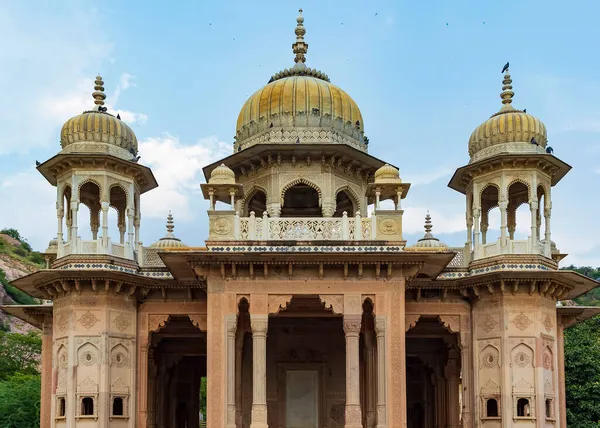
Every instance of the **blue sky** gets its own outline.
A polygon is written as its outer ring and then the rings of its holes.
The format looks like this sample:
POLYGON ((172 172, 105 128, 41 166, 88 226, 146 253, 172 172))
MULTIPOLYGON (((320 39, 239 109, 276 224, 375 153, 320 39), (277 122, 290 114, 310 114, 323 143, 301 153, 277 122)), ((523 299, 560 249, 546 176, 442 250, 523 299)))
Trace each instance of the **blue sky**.
POLYGON ((166 213, 172 208, 176 223, 176 234, 190 245, 202 245, 207 234, 206 207, 199 190, 202 166, 230 153, 237 115, 245 100, 276 72, 293 64, 292 46, 297 8, 303 7, 309 47, 306 63, 327 73, 333 82, 351 95, 361 108, 370 142, 370 153, 399 166, 403 180, 414 183, 404 205, 406 238, 411 242, 422 235, 423 216, 428 208, 433 216, 435 234, 451 245, 465 244, 464 197, 446 187, 454 169, 468 163, 467 141, 473 129, 499 109, 503 63, 510 60, 515 94, 514 104, 545 121, 555 154, 574 168, 553 191, 553 237, 562 251, 571 254, 564 262, 600 266, 599 227, 596 213, 600 207, 595 189, 600 177, 600 82, 597 71, 600 61, 594 50, 600 31, 597 22, 600 6, 590 1, 529 1, 517 3, 472 1, 386 2, 381 1, 225 2, 58 1, 0 2, 0 128, 0 227, 16 227, 41 251, 56 233, 55 190, 35 171, 35 160, 45 161, 59 150, 59 131, 65 120, 91 106, 92 80, 98 72, 104 77, 108 105, 130 123, 140 141, 141 162, 153 168, 161 187, 142 198, 142 238, 146 246, 163 235, 166 213))

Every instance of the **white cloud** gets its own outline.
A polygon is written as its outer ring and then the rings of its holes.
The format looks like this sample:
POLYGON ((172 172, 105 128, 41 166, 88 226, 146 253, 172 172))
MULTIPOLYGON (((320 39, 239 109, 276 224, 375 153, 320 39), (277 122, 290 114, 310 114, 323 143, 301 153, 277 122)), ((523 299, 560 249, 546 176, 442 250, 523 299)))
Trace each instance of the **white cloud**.
POLYGON ((180 219, 189 221, 194 215, 190 207, 190 197, 201 198, 199 184, 204 181, 202 171, 203 167, 219 159, 231 154, 231 146, 218 140, 218 138, 213 136, 199 139, 195 144, 185 145, 175 136, 166 134, 161 137, 152 137, 140 142, 139 149, 142 164, 151 167, 159 184, 158 188, 149 192, 142 197, 142 215, 146 217, 164 218, 169 210, 173 210, 180 219))
POLYGON ((0 228, 9 227, 18 229, 22 235, 26 237, 34 249, 45 250, 50 239, 56 236, 57 228, 56 205, 56 192, 50 184, 35 170, 34 172, 23 172, 4 177, 0 176, 0 190, 2 206, 0 210, 0 228))
POLYGON ((414 186, 421 185, 425 185, 430 184, 446 177, 450 177, 455 170, 455 168, 444 168, 440 167, 434 171, 414 174, 409 173, 405 174, 405 175, 401 173, 402 180, 407 182, 414 186))

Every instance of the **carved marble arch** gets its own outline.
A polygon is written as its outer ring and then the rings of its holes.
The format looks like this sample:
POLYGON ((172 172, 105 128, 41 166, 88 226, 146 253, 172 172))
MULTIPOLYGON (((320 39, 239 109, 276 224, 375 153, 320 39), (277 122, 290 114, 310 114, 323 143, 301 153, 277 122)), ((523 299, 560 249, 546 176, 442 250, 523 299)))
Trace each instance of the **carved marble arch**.
POLYGON ((66 369, 68 365, 68 354, 67 349, 65 345, 61 344, 58 348, 55 355, 56 355, 56 360, 54 366, 59 369, 66 369))
POLYGON ((96 180, 91 178, 84 178, 78 185, 76 197, 80 202, 90 206, 84 201, 88 200, 92 200, 99 203, 102 199, 103 193, 103 188, 101 184, 96 180))
POLYGON ((348 216, 354 216, 356 213, 361 211, 361 201, 356 193, 348 184, 337 189, 335 193, 336 206, 336 210, 333 217, 342 217, 344 210, 348 216))
POLYGON ((109 200, 109 205, 114 208, 119 212, 123 211, 128 204, 129 192, 119 183, 114 183, 110 185, 108 190, 109 200))
POLYGON ((91 366, 98 363, 99 353, 99 349, 95 345, 90 342, 86 342, 77 348, 77 359, 78 365, 91 366))
POLYGON ((340 315, 344 313, 344 296, 340 294, 338 295, 319 295, 319 298, 324 305, 325 309, 332 312, 333 314, 340 315))
POLYGON ((489 344, 483 348, 479 354, 480 356, 480 368, 500 368, 500 353, 498 348, 493 345, 489 344))
POLYGON ((249 191, 245 193, 243 201, 243 216, 249 216, 253 210, 256 216, 262 216, 263 212, 267 210, 267 192, 265 188, 256 184, 251 187, 249 191))
POLYGON ((298 178, 291 181, 283 186, 280 195, 280 201, 283 206, 285 195, 288 190, 298 185, 305 185, 313 189, 317 192, 319 199, 319 203, 322 198, 322 192, 319 186, 312 182, 303 178, 298 178))
POLYGON ((118 343, 114 346, 113 346, 110 352, 110 365, 115 366, 120 368, 123 367, 129 367, 130 359, 130 354, 128 349, 121 343, 118 343))
POLYGON ((534 351, 530 346, 525 343, 520 343, 514 347, 511 352, 511 363, 512 367, 523 368, 533 368, 535 365, 535 355, 534 351))

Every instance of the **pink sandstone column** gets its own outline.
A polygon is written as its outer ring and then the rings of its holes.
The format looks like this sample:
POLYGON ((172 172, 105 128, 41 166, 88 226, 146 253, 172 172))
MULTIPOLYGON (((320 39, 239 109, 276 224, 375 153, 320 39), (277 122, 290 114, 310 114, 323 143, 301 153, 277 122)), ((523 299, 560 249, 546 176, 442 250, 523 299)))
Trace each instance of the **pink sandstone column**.
POLYGON ((407 428, 406 391, 406 375, 405 320, 405 278, 400 278, 390 282, 390 291, 388 295, 389 319, 389 332, 387 335, 389 353, 388 364, 388 391, 387 395, 388 415, 388 427, 392 428, 407 428))
POLYGON ((567 427, 566 408, 566 396, 565 373, 564 337, 564 327, 561 318, 557 316, 557 331, 558 353, 558 371, 559 383, 558 387, 559 393, 559 407, 560 427, 567 427))
POLYGON ((267 421, 266 380, 266 344, 268 325, 268 315, 256 314, 251 314, 251 323, 253 343, 253 395, 251 428, 268 428, 267 421))
POLYGON ((235 387, 236 379, 236 341, 237 319, 237 314, 229 314, 227 317, 227 423, 226 428, 236 428, 236 423, 235 419, 236 411, 236 391, 235 387))
POLYGON ((361 327, 361 315, 344 315, 344 319, 343 323, 346 340, 346 385, 345 428, 362 428, 362 417, 360 401, 359 372, 359 335, 361 327))
POLYGON ((52 386, 52 380, 53 376, 52 369, 52 319, 47 316, 43 323, 42 330, 42 344, 41 367, 41 392, 40 415, 40 428, 51 428, 51 408, 52 386))
POLYGON ((387 320, 385 316, 381 315, 377 315, 375 319, 375 329, 377 336, 377 420, 376 428, 387 428, 387 407, 386 403, 387 383, 386 369, 387 365, 386 340, 386 330, 387 320))
POLYGON ((225 353, 224 302, 222 290, 217 285, 212 284, 210 280, 208 284, 207 303, 207 318, 208 322, 207 335, 207 428, 223 428, 225 425, 225 373, 226 369, 225 362, 226 355, 225 353))

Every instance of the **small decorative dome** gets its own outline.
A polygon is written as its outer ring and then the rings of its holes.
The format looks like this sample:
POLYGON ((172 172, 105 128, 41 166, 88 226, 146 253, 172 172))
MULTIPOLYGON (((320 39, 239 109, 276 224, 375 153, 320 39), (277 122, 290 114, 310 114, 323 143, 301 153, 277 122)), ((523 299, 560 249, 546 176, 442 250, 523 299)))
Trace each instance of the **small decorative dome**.
POLYGON ((48 253, 57 253, 58 251, 58 238, 56 237, 50 241, 48 245, 48 247, 45 252, 48 253))
POLYGON ((222 164, 215 168, 212 172, 208 182, 210 184, 236 184, 234 172, 228 167, 224 164, 222 164))
POLYGON ((425 219, 425 233, 424 237, 419 240, 413 245, 404 250, 424 251, 429 250, 434 250, 441 251, 448 250, 448 246, 432 235, 431 231, 433 226, 432 227, 431 217, 428 212, 425 219))
POLYGON ((152 248, 159 249, 170 248, 183 248, 187 247, 181 240, 175 237, 173 233, 174 227, 174 223, 172 215, 170 211, 167 220, 167 224, 166 228, 168 233, 162 238, 158 241, 149 246, 152 248))
POLYGON ((318 70, 309 68, 305 64, 308 45, 304 40, 306 30, 303 25, 304 19, 300 8, 295 31, 296 41, 292 46, 295 57, 295 65, 272 76, 267 85, 255 92, 246 102, 239 113, 236 129, 236 146, 245 148, 242 142, 273 127, 284 128, 281 135, 285 139, 288 128, 311 128, 297 133, 299 137, 289 136, 292 144, 298 139, 302 142, 319 139, 323 142, 329 139, 333 142, 342 143, 345 139, 328 136, 326 132, 316 128, 332 129, 349 138, 351 143, 365 150, 364 127, 363 119, 357 104, 346 92, 331 83, 327 75, 318 70))
POLYGON ((512 80, 507 67, 503 82, 503 91, 501 95, 503 105, 499 112, 493 115, 474 130, 469 140, 469 153, 473 162, 502 153, 544 153, 547 142, 547 133, 546 128, 542 121, 523 111, 515 109, 512 105, 512 98, 515 94, 512 90, 512 80))
POLYGON ((60 141, 63 153, 107 153, 128 160, 135 161, 138 151, 138 142, 133 130, 124 122, 106 111, 106 107, 103 107, 105 98, 103 82, 101 76, 97 76, 95 82, 95 90, 92 94, 96 105, 93 109, 71 118, 62 127, 60 141))
POLYGON ((374 180, 375 184, 390 184, 403 183, 399 175, 399 170, 396 168, 388 164, 381 167, 375 172, 374 176, 374 180))

